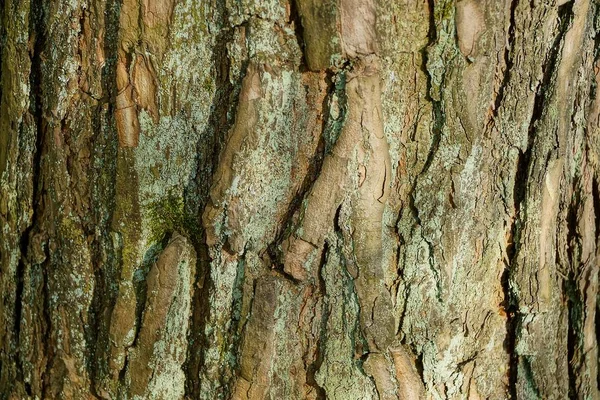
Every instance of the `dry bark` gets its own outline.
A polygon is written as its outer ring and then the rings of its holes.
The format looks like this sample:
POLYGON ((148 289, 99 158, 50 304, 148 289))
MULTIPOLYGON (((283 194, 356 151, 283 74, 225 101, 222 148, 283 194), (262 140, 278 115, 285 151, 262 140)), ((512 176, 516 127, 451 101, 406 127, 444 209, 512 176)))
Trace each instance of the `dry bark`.
POLYGON ((0 39, 0 399, 485 399, 600 399, 598 368, 598 277, 600 261, 600 9, 599 0, 177 0, 1 0, 0 39))

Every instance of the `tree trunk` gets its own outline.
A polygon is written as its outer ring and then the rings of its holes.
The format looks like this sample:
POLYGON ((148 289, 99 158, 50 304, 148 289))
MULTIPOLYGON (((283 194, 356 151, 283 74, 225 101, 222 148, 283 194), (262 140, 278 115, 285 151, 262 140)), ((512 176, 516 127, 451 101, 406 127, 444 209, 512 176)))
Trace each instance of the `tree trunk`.
POLYGON ((600 323, 596 321, 600 256, 600 3, 596 0, 1 0, 0 185, 0 399, 506 399, 600 399, 597 345, 600 323))

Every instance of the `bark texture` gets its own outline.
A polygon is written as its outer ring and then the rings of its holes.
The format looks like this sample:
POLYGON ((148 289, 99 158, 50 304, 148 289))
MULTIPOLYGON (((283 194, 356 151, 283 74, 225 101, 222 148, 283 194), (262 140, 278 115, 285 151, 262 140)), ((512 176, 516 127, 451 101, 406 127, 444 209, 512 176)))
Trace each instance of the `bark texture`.
POLYGON ((0 0, 0 399, 533 399, 600 398, 598 295, 600 249, 600 2, 591 0, 0 0))

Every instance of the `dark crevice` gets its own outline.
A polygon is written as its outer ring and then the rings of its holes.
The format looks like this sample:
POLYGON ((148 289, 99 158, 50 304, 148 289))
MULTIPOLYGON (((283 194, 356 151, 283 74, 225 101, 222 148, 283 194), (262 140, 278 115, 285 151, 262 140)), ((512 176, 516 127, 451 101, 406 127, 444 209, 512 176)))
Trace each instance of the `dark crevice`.
MULTIPOLYGON (((336 130, 341 130, 341 125, 336 125, 336 121, 344 119, 344 110, 345 104, 342 100, 346 97, 343 94, 343 87, 338 87, 341 80, 345 85, 345 80, 336 77, 332 72, 327 72, 327 93, 321 106, 323 111, 323 115, 329 115, 329 104, 332 100, 332 97, 337 93, 342 112, 338 120, 333 121, 331 117, 327 118, 323 118, 321 130, 322 134, 319 139, 315 153, 310 161, 307 173, 295 196, 291 201, 289 206, 282 219, 281 228, 273 242, 269 244, 267 251, 271 259, 282 273, 283 267, 282 263, 283 255, 281 248, 281 244, 294 233, 296 227, 294 223, 294 217, 298 212, 302 212, 302 204, 306 197, 310 192, 321 172, 325 157, 330 152, 333 145, 329 136, 337 136, 336 130)), ((286 277, 292 277, 286 274, 286 277)))
POLYGON ((515 17, 517 5, 519 4, 519 0, 511 0, 510 7, 510 15, 507 41, 505 45, 503 56, 504 64, 504 72, 501 84, 498 89, 498 92, 494 100, 492 115, 492 120, 496 119, 498 115, 499 109, 503 102, 506 88, 510 80, 513 64, 516 26, 515 17))
MULTIPOLYGON (((5 4, 5 0, 0 0, 0 71, 3 66, 2 60, 3 62, 4 50, 6 47, 6 26, 5 19, 6 13, 5 4)), ((3 90, 3 81, 4 80, 0 79, 0 102, 1 102, 3 90)), ((2 172, 4 166, 0 165, 0 175, 2 172)))
POLYGON ((431 95, 433 85, 431 72, 427 69, 427 65, 429 58, 429 49, 434 46, 437 40, 437 30, 435 20, 435 0, 427 0, 429 11, 429 26, 428 35, 429 41, 422 51, 422 62, 421 69, 425 72, 427 79, 427 99, 432 103, 433 123, 431 131, 432 134, 431 145, 424 164, 419 175, 426 173, 428 171, 439 148, 442 136, 442 131, 445 120, 444 113, 441 100, 435 100, 431 95))
POLYGON ((407 243, 401 231, 400 225, 403 213, 402 210, 399 210, 394 226, 394 232, 397 238, 396 255, 395 259, 398 278, 403 281, 405 280, 404 271, 405 273, 405 268, 400 264, 403 260, 403 256, 402 247, 407 243))
POLYGON ((32 227, 30 226, 21 237, 20 245, 21 251, 21 257, 15 272, 15 279, 16 283, 15 296, 14 324, 13 329, 15 333, 13 348, 16 349, 15 359, 15 363, 17 370, 17 379, 22 382, 23 378, 23 371, 22 358, 20 353, 21 331, 22 314, 23 290, 23 284, 25 269, 25 262, 24 260, 29 242, 29 237, 32 227))
POLYGON ((43 394, 42 398, 48 398, 47 393, 50 389, 49 377, 45 372, 51 369, 54 358, 54 348, 51 344, 51 340, 49 340, 50 334, 52 330, 52 322, 50 310, 50 305, 51 293, 50 291, 48 274, 46 273, 49 262, 50 255, 46 249, 46 260, 43 264, 39 266, 43 280, 42 284, 43 300, 42 311, 46 329, 43 336, 47 340, 43 340, 46 360, 46 370, 42 372, 42 384, 41 393, 43 394))
POLYGON ((332 152, 335 145, 344 125, 348 111, 347 98, 345 90, 347 79, 346 71, 343 70, 336 74, 327 71, 328 94, 324 100, 323 107, 323 114, 329 116, 323 119, 322 132, 322 139, 325 145, 323 156, 332 152), (337 118, 331 117, 331 106, 334 99, 334 95, 338 102, 339 114, 337 118))
MULTIPOLYGON (((595 335, 596 343, 600 343, 600 303, 597 299, 596 302, 596 307, 594 311, 595 315, 594 314, 595 320, 595 335)), ((596 373, 596 382, 597 388, 600 388, 600 374, 596 373)), ((590 309, 589 311, 590 315, 592 312, 590 309)))
POLYGON ((245 336, 249 322, 250 318, 252 314, 253 307, 255 307, 256 296, 256 292, 258 284, 259 278, 249 277, 252 281, 252 285, 251 294, 247 297, 249 297, 248 304, 246 309, 246 313, 240 313, 240 317, 238 325, 239 338, 243 338, 245 336))
POLYGON ((526 218, 526 204, 527 186, 530 169, 533 135, 530 135, 528 147, 525 152, 521 153, 518 157, 513 190, 514 212, 515 214, 511 234, 512 244, 507 249, 507 253, 512 266, 514 260, 518 253, 520 236, 522 225, 526 218))
POLYGON ((23 294, 25 273, 30 242, 35 232, 39 228, 42 209, 41 166, 45 132, 45 127, 43 115, 43 106, 41 82, 42 77, 41 64, 41 54, 45 47, 45 30, 44 11, 42 5, 33 0, 30 4, 29 35, 34 37, 33 51, 31 55, 30 90, 30 105, 29 112, 33 117, 36 128, 35 150, 32 159, 33 170, 32 175, 32 216, 29 225, 21 234, 19 244, 21 254, 15 274, 16 289, 15 298, 15 316, 13 329, 15 333, 15 363, 17 370, 17 381, 24 382, 22 359, 20 352, 23 294))
POLYGON ((418 353, 418 355, 415 359, 415 368, 423 385, 423 387, 427 387, 427 384, 424 375, 423 353, 418 353))
MULTIPOLYGON (((197 213, 200 218, 208 200, 208 195, 215 170, 227 138, 227 133, 233 124, 238 103, 242 77, 233 84, 229 79, 230 62, 227 47, 233 40, 234 29, 223 27, 217 33, 212 54, 212 61, 216 88, 211 107, 207 129, 199 135, 200 141, 196 144, 198 148, 196 160, 197 171, 184 190, 185 206, 191 215, 197 213), (204 143, 209 137, 210 143, 204 143)), ((210 316, 210 293, 214 288, 214 284, 210 278, 210 259, 205 233, 202 229, 195 237, 190 238, 197 253, 195 284, 198 288, 193 294, 191 323, 188 338, 187 354, 184 369, 186 375, 185 388, 186 397, 195 398, 200 397, 200 372, 204 364, 204 350, 208 344, 204 333, 206 324, 210 316)), ((219 1, 215 14, 222 25, 227 24, 228 16, 225 4, 219 1)), ((247 61, 242 64, 243 76, 248 66, 247 61)))
POLYGON ((118 258, 109 235, 111 217, 115 210, 117 144, 116 123, 112 117, 117 93, 116 76, 117 47, 119 26, 119 0, 107 0, 105 7, 105 23, 104 44, 105 64, 100 72, 102 95, 92 112, 92 128, 94 133, 90 139, 91 159, 109 162, 91 163, 91 200, 92 220, 96 230, 103 232, 99 239, 93 241, 90 248, 95 282, 91 301, 86 342, 92 365, 88 368, 90 376, 90 392, 99 398, 97 390, 101 385, 99 381, 108 373, 107 361, 108 357, 105 353, 109 348, 108 334, 112 309, 116 300, 118 276, 117 268, 118 258))
MULTIPOLYGON (((7 39, 6 30, 6 14, 11 12, 12 10, 6 11, 5 0, 0 0, 0 73, 4 75, 4 66, 3 62, 7 39)), ((0 176, 2 176, 8 161, 8 137, 7 132, 3 132, 0 136, 0 176)), ((3 95, 4 79, 0 79, 0 105, 2 105, 3 99, 3 95)), ((2 377, 2 366, 0 362, 0 377, 2 377)))
MULTIPOLYGON (((322 313, 321 317, 319 333, 316 346, 316 359, 306 367, 306 383, 316 390, 316 400, 324 400, 327 398, 325 390, 316 382, 316 374, 319 370, 324 360, 324 354, 327 337, 327 322, 329 318, 329 312, 323 300, 321 306, 322 313)), ((320 298, 324 298, 326 291, 326 285, 322 273, 322 268, 326 265, 328 252, 330 248, 326 240, 319 265, 318 278, 318 293, 320 298)))
POLYGON ((534 100, 534 104, 528 132, 530 144, 537 128, 537 124, 541 119, 546 108, 546 102, 555 85, 552 85, 552 80, 555 74, 562 49, 562 45, 566 34, 573 18, 573 2, 570 1, 559 7, 558 12, 559 23, 558 32, 549 50, 548 56, 545 61, 542 67, 543 75, 542 79, 538 86, 534 100))
POLYGON ((464 366, 477 360, 477 358, 479 355, 479 351, 474 351, 473 354, 461 361, 456 364, 456 370, 462 370, 464 366))
POLYGON ((518 300, 512 291, 510 281, 520 249, 520 243, 523 224, 526 219, 526 203, 527 185, 529 174, 534 135, 534 130, 529 130, 527 149, 518 156, 513 191, 513 198, 514 216, 506 249, 508 262, 501 278, 504 295, 504 307, 506 314, 506 335, 504 346, 509 357, 508 380, 508 385, 507 389, 510 399, 517 400, 517 388, 519 356, 516 350, 517 338, 520 327, 521 316, 518 312, 518 300))
POLYGON ((575 271, 575 267, 581 264, 580 261, 579 240, 580 236, 577 229, 578 221, 577 211, 581 201, 580 197, 580 193, 577 189, 579 183, 579 179, 577 176, 573 178, 573 191, 572 200, 568 207, 566 220, 567 226, 567 251, 568 259, 572 267, 571 270, 575 271))
MULTIPOLYGON (((230 60, 227 47, 234 39, 234 28, 227 26, 229 18, 225 2, 218 1, 214 10, 214 19, 219 22, 220 28, 216 34, 212 55, 213 74, 216 86, 206 130, 198 135, 196 164, 197 168, 196 173, 190 180, 184 191, 185 207, 191 215, 197 213, 200 218, 209 198, 210 187, 222 150, 226 143, 227 135, 234 122, 242 80, 248 65, 247 59, 243 64, 241 77, 235 82, 230 82, 230 60)), ((198 289, 193 292, 191 322, 188 337, 187 355, 184 367, 185 375, 185 396, 191 398, 200 398, 200 383, 199 377, 204 364, 204 350, 208 345, 207 338, 204 333, 206 324, 210 317, 210 294, 214 289, 214 283, 210 277, 210 256, 205 233, 202 229, 195 237, 191 239, 197 254, 195 285, 198 289)))
MULTIPOLYGON (((242 321, 241 322, 243 295, 243 284, 246 273, 246 263, 245 258, 247 249, 244 249, 238 260, 236 275, 233 285, 233 298, 231 302, 231 320, 227 337, 231 339, 229 348, 231 356, 229 363, 229 367, 233 372, 239 367, 241 340, 240 329, 242 321)), ((223 383, 229 389, 231 382, 228 376, 223 383)), ((226 392, 230 392, 228 389, 226 392)))
POLYGON ((568 319, 567 325, 568 327, 567 337, 568 375, 569 386, 568 391, 569 399, 579 399, 577 387, 577 379, 580 361, 581 341, 580 333, 581 331, 582 309, 582 303, 579 295, 574 272, 570 271, 567 279, 563 283, 563 290, 567 297, 568 319))
POLYGON ((298 8, 297 0, 290 0, 290 11, 289 22, 293 24, 295 36, 298 44, 301 50, 301 58, 300 71, 308 70, 307 65, 305 53, 305 48, 303 26, 301 22, 301 17, 298 8))
POLYGON ((435 0, 427 0, 429 13, 429 24, 428 37, 429 41, 428 46, 434 44, 437 39, 437 32, 435 22, 435 0))
POLYGON ((434 253, 435 246, 426 236, 423 232, 423 228, 419 210, 415 203, 415 199, 416 181, 408 195, 408 206, 415 223, 411 230, 411 234, 415 234, 417 228, 421 228, 420 235, 421 239, 427 244, 428 252, 428 262, 431 272, 435 279, 436 287, 436 295, 437 299, 441 304, 443 301, 443 286, 442 277, 438 268, 436 268, 434 253))
MULTIPOLYGON (((410 285, 406 285, 406 291, 403 300, 403 304, 404 306, 402 310, 400 315, 396 334, 401 333, 402 329, 408 308, 406 303, 410 295, 411 290, 411 286, 410 285)), ((404 333, 403 336, 402 342, 404 343, 405 340, 404 333)))
POLYGON ((172 236, 172 232, 171 234, 165 234, 161 242, 158 243, 149 248, 144 255, 141 265, 136 270, 133 277, 133 286, 135 293, 135 301, 136 299, 135 311, 134 338, 130 347, 136 347, 142 327, 144 311, 146 305, 147 295, 147 276, 153 266, 158 260, 162 252, 167 246, 172 236))
POLYGON ((419 210, 415 203, 415 197, 416 183, 411 190, 408 197, 408 205, 415 222, 411 233, 415 233, 415 227, 421 227, 420 235, 421 239, 428 245, 428 262, 431 272, 435 278, 436 286, 436 295, 439 302, 443 303, 443 286, 442 277, 438 268, 436 268, 434 256, 434 244, 426 236, 423 232, 422 223, 419 210))
POLYGON ((340 204, 336 209, 334 216, 333 222, 334 226, 334 231, 339 235, 341 235, 343 231, 340 225, 340 222, 342 205, 340 204))
POLYGON ((536 384, 529 356, 523 356, 520 361, 520 366, 522 370, 523 376, 527 385, 528 385, 529 391, 533 393, 534 398, 539 399, 543 398, 541 397, 539 389, 536 384))
POLYGON ((205 325, 210 315, 210 306, 209 302, 211 289, 213 291, 214 285, 210 277, 210 259, 207 246, 201 245, 197 258, 196 285, 200 287, 194 291, 194 295, 192 301, 192 312, 191 323, 188 338, 188 348, 186 360, 184 367, 186 374, 185 390, 186 394, 189 398, 200 398, 200 384, 199 377, 201 368, 204 363, 203 349, 207 346, 206 339, 203 334, 205 325))
POLYGON ((594 214, 595 226, 595 234, 597 241, 600 237, 600 192, 599 187, 598 180, 596 177, 592 179, 592 194, 594 214))
MULTIPOLYGON (((118 378, 122 385, 125 383, 126 379, 126 372, 128 368, 129 361, 130 361, 129 357, 125 356, 125 359, 123 363, 123 368, 119 371, 118 378)), ((122 395, 122 393, 119 394, 122 395)), ((122 386, 125 387, 127 386, 122 386)))
POLYGON ((506 314, 506 330, 507 332, 504 343, 504 347, 509 357, 508 380, 508 385, 507 390, 510 399, 515 400, 517 399, 517 392, 516 387, 518 375, 518 355, 515 349, 516 345, 516 340, 520 319, 516 302, 512 301, 514 297, 511 293, 509 274, 509 270, 507 267, 503 272, 501 279, 501 282, 504 294, 503 307, 506 314))
MULTIPOLYGON (((273 265, 274 267, 273 272, 277 274, 291 283, 295 285, 300 285, 302 282, 302 280, 296 278, 292 275, 284 270, 283 264, 281 262, 273 261, 273 265)), ((269 257, 272 261, 272 254, 269 254, 269 257)))
MULTIPOLYGON (((15 294, 15 313, 13 330, 15 333, 15 341, 14 345, 16 350, 15 358, 15 363, 17 370, 17 377, 18 381, 23 381, 23 371, 22 356, 20 353, 22 313, 23 301, 23 294, 24 276, 26 268, 25 265, 25 260, 29 243, 29 239, 33 225, 26 229, 22 236, 21 235, 20 246, 21 255, 15 274, 16 287, 15 294)), ((28 396, 31 396, 31 392, 27 392, 28 396)))
POLYGON ((532 152, 535 145, 538 123, 543 118, 550 89, 552 88, 552 78, 555 73, 563 39, 572 18, 572 4, 568 3, 559 8, 560 28, 549 54, 543 66, 543 78, 538 86, 534 100, 533 110, 529 125, 526 148, 518 156, 513 192, 514 210, 514 218, 507 247, 508 265, 502 276, 502 283, 505 298, 504 305, 507 315, 505 348, 509 356, 509 380, 508 391, 511 398, 516 399, 517 394, 516 387, 520 364, 525 374, 523 377, 533 385, 534 383, 528 360, 519 356, 516 351, 517 339, 520 328, 521 318, 518 312, 518 300, 511 289, 510 282, 520 250, 521 236, 524 223, 527 218, 527 189, 532 167, 532 152))
POLYGON ((415 196, 416 184, 414 184, 411 191, 408 196, 408 206, 410 210, 412 216, 417 226, 421 226, 422 224, 419 211, 415 203, 415 196))
POLYGON ((581 240, 578 230, 578 210, 581 204, 580 193, 578 189, 579 185, 579 178, 575 177, 573 183, 574 190, 571 203, 569 205, 566 219, 567 231, 567 249, 568 261, 571 267, 568 272, 567 277, 563 282, 563 292, 567 301, 568 316, 567 349, 568 363, 569 399, 578 399, 577 380, 578 372, 583 360, 581 359, 583 342, 583 334, 582 330, 584 306, 578 287, 578 283, 577 275, 581 272, 577 268, 582 265, 581 260, 581 240))
POLYGON ((505 349, 509 357, 508 380, 508 387, 507 389, 510 399, 517 400, 517 390, 516 388, 518 377, 519 356, 516 350, 518 331, 519 333, 521 317, 518 311, 518 300, 512 291, 510 283, 512 273, 516 263, 520 249, 520 243, 523 224, 526 219, 526 203, 527 185, 530 167, 532 146, 533 146, 534 131, 530 130, 527 147, 526 151, 520 154, 517 161, 513 191, 513 196, 514 218, 512 222, 511 229, 506 250, 508 262, 501 278, 504 295, 504 302, 503 306, 506 313, 506 336, 504 344, 505 349))
POLYGON ((558 32, 549 51, 549 54, 542 67, 543 74, 541 82, 538 84, 534 101, 533 111, 529 125, 529 143, 531 143, 532 136, 534 136, 537 129, 537 125, 542 118, 545 110, 547 101, 551 96, 555 88, 552 82, 554 77, 560 60, 560 56, 564 42, 564 38, 567 32, 573 18, 573 2, 569 2, 559 7, 558 12, 558 17, 559 21, 558 32))
POLYGON ((431 145, 427 155, 426 160, 421 171, 419 175, 426 173, 429 169, 439 148, 442 136, 442 132, 443 126, 445 122, 444 112, 440 101, 432 101, 433 120, 431 145))

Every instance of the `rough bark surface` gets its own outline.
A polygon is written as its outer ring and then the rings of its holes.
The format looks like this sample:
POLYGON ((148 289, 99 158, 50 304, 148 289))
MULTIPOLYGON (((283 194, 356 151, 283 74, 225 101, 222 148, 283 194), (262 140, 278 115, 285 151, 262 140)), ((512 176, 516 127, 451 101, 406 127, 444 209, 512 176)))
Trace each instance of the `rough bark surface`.
POLYGON ((600 398, 598 273, 600 265, 600 3, 596 0, 0 0, 0 399, 533 399, 600 398))

